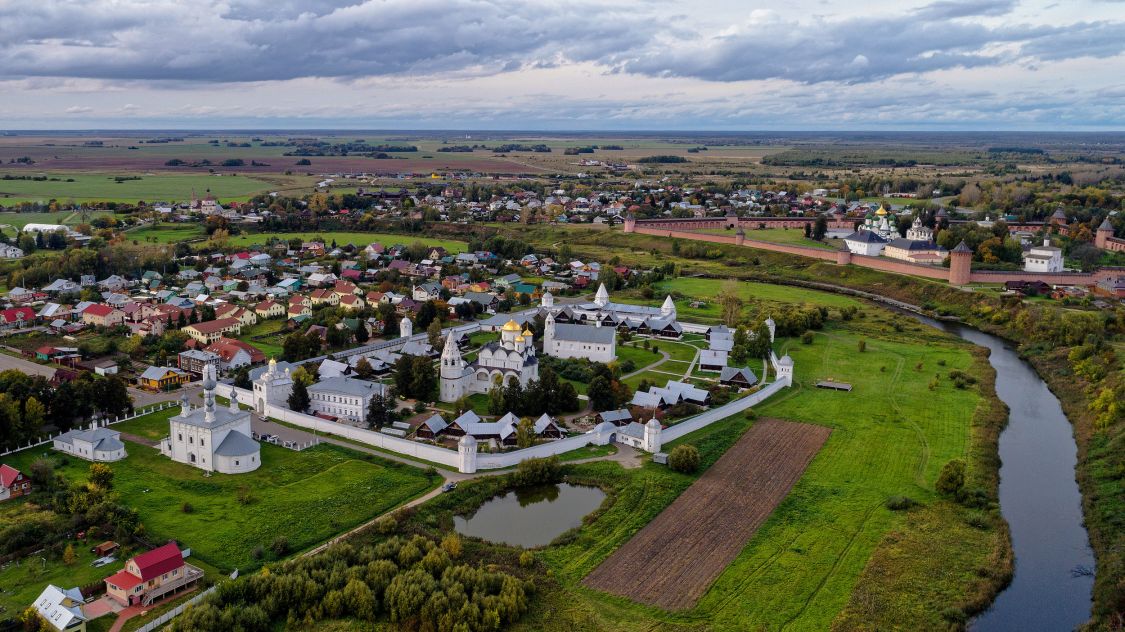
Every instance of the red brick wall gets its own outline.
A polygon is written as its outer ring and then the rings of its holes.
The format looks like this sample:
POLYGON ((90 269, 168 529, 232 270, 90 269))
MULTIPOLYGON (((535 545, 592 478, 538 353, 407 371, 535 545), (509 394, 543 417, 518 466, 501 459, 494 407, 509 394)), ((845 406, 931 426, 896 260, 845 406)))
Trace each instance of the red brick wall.
MULTIPOLYGON (((1038 280, 1055 285, 1091 285, 1102 279, 1113 278, 1125 274, 1125 268, 1101 268, 1093 273, 1069 273, 1047 274, 1017 271, 973 271, 966 282, 983 283, 1002 283, 1021 280, 1038 280)), ((852 254, 849 263, 859 266, 889 272, 945 281, 951 280, 951 269, 912 263, 884 258, 852 254)), ((840 263, 841 259, 836 251, 802 246, 782 244, 746 239, 742 246, 840 263)), ((638 222, 635 229, 636 233, 665 237, 735 245, 735 235, 714 235, 683 230, 654 229, 651 224, 638 222)), ((1115 239, 1121 246, 1125 250, 1125 240, 1115 239)), ((696 220, 674 220, 677 226, 680 222, 696 220)))

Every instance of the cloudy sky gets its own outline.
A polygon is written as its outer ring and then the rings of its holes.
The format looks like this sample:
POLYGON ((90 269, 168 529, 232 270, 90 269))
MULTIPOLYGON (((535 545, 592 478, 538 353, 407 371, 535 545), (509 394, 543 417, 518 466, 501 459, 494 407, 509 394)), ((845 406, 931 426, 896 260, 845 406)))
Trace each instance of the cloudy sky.
POLYGON ((958 129, 1125 130, 1125 0, 612 0, 0 0, 0 129, 155 128, 670 129, 761 130, 776 129, 958 129))

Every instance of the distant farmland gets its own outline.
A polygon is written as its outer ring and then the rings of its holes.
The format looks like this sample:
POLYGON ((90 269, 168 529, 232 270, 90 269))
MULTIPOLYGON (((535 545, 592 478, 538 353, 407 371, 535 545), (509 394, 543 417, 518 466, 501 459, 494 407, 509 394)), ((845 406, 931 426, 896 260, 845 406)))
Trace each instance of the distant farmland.
MULTIPOLYGON (((50 200, 84 202, 106 201, 135 203, 141 200, 148 202, 190 199, 193 190, 201 198, 207 190, 223 201, 245 199, 255 194, 275 189, 277 185, 268 181, 244 176, 176 175, 113 174, 107 173, 44 173, 49 178, 58 178, 45 180, 0 179, 0 205, 10 206, 22 202, 46 202, 50 200), (116 177, 137 177, 117 182, 116 177)), ((4 170, 0 175, 25 176, 40 175, 29 171, 4 170)))

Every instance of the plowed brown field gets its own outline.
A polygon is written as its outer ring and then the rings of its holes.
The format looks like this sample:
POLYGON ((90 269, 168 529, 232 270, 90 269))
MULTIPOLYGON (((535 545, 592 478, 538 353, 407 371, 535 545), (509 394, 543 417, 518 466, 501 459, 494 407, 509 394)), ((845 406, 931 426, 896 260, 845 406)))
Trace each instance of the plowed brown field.
POLYGON ((701 477, 653 520, 582 580, 584 585, 669 610, 689 609, 701 598, 711 584, 739 553, 796 482, 829 435, 831 429, 821 426, 766 419, 756 424, 701 477))

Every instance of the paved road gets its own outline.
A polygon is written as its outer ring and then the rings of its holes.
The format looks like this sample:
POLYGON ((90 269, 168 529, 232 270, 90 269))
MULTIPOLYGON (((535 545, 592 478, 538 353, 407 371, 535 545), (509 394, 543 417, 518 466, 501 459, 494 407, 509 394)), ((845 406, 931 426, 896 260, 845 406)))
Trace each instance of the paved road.
POLYGON ((23 358, 13 356, 6 353, 0 353, 0 371, 14 369, 26 374, 43 376, 50 379, 54 374, 57 367, 53 365, 42 365, 23 358))

